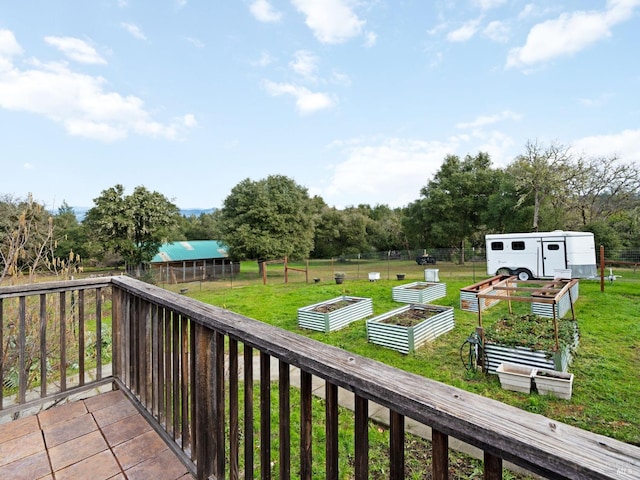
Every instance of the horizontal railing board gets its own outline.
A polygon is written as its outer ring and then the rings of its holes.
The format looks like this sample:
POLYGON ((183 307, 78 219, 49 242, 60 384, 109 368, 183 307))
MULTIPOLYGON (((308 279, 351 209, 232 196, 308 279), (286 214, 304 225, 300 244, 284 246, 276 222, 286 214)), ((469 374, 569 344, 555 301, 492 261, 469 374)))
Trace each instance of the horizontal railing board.
POLYGON ((107 287, 111 285, 111 277, 100 277, 96 278, 91 278, 76 280, 68 280, 17 285, 0 287, 0 299, 6 298, 44 294, 57 293, 65 291, 74 291, 86 289, 93 289, 103 287, 107 287))

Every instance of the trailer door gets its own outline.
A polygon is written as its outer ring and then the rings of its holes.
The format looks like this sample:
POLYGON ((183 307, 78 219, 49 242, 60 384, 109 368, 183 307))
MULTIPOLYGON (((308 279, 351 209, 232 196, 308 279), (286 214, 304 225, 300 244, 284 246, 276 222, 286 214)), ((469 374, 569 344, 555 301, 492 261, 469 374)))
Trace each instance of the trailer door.
POLYGON ((543 255, 543 277, 554 277, 554 271, 560 269, 566 269, 566 246, 564 241, 542 241, 543 255))

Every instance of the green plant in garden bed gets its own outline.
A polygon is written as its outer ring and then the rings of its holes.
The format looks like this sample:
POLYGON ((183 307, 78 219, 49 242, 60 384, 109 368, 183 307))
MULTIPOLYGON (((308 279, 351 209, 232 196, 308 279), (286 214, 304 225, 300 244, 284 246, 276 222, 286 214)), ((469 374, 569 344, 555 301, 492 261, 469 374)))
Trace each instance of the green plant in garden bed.
MULTIPOLYGON (((531 314, 526 315, 510 315, 500 319, 485 329, 485 341, 512 347, 521 347, 550 352, 556 350, 555 329, 553 319, 541 317, 531 314)), ((561 349, 574 343, 576 322, 572 320, 558 319, 558 344, 561 349)))

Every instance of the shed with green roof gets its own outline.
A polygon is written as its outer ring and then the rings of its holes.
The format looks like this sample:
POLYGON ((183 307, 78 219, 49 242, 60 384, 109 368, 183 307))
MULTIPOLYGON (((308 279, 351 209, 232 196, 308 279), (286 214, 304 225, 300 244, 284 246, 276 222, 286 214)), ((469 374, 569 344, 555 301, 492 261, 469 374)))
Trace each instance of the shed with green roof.
POLYGON ((227 247, 218 241, 212 240, 191 240, 166 243, 161 246, 158 252, 152 259, 150 263, 153 270, 155 270, 160 282, 173 283, 208 280, 212 280, 239 273, 239 263, 231 261, 228 256, 227 247))

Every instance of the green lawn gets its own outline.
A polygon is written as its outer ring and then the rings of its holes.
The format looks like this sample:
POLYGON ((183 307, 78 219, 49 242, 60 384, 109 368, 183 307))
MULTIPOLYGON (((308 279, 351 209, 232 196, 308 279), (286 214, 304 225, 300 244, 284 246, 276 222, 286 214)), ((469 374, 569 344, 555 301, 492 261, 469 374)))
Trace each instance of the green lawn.
MULTIPOLYGON (((580 330, 580 347, 569 370, 575 375, 573 398, 568 401, 533 394, 528 395, 502 390, 496 375, 468 374, 460 359, 460 347, 477 325, 477 315, 459 310, 459 289, 487 277, 483 264, 459 266, 445 263, 430 267, 439 269, 440 281, 447 284, 447 297, 433 303, 455 307, 455 329, 419 349, 415 354, 405 355, 367 343, 365 321, 359 321, 342 330, 328 334, 303 330, 297 327, 297 308, 345 294, 373 298, 374 314, 379 314, 398 306, 391 298, 391 287, 403 283, 396 279, 396 273, 406 273, 404 283, 424 279, 424 267, 405 261, 363 262, 332 264, 325 262, 310 263, 309 284, 304 282, 305 273, 289 272, 289 283, 285 284, 282 265, 269 265, 266 286, 259 280, 255 263, 242 263, 242 273, 233 279, 167 287, 176 290, 187 287, 189 296, 356 353, 417 374, 508 403, 522 409, 539 414, 629 443, 640 445, 640 411, 637 407, 640 384, 640 272, 618 269, 615 273, 623 276, 612 284, 606 283, 604 292, 600 292, 600 281, 580 281, 580 297, 576 304, 576 314, 580 330), (333 271, 344 271, 347 275, 344 285, 335 285, 333 271), (382 280, 373 283, 367 280, 369 271, 380 271, 382 280), (320 283, 314 283, 312 278, 320 278, 320 283)), ((486 326, 507 313, 507 305, 502 302, 483 313, 483 322, 486 326)), ((529 304, 513 302, 516 312, 528 313, 529 304)))

